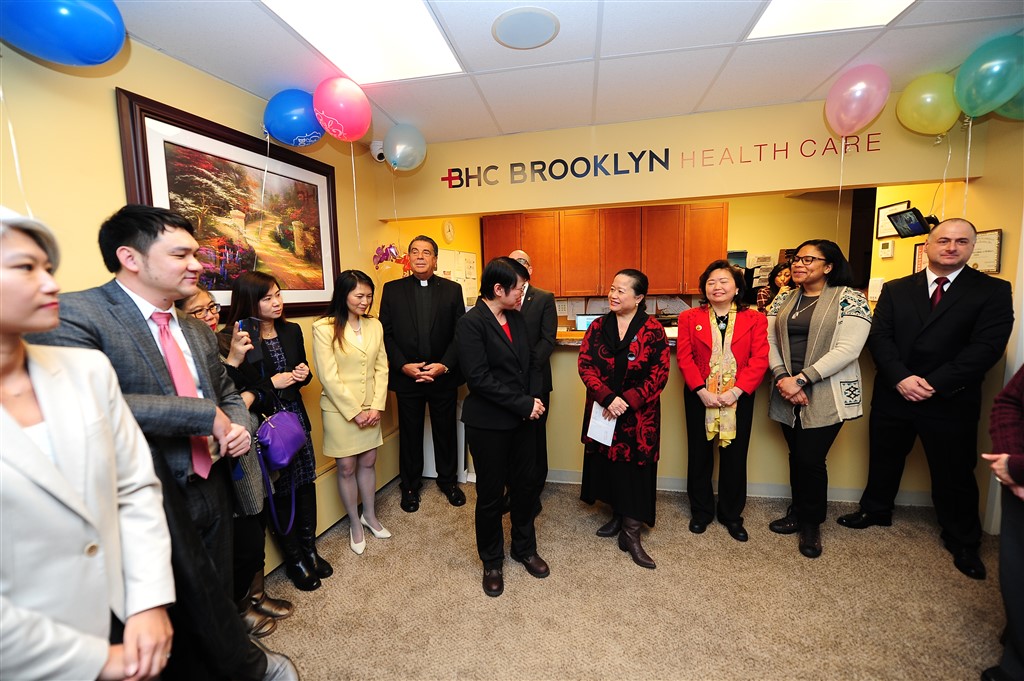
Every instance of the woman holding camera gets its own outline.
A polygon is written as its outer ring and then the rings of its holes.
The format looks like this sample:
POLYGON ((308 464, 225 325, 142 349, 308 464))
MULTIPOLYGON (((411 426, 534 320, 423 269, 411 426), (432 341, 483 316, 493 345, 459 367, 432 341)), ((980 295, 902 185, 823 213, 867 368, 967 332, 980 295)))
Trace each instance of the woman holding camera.
POLYGON ((252 391, 256 396, 252 409, 268 416, 282 408, 298 415, 306 433, 306 443, 289 465, 279 471, 272 505, 276 511, 280 531, 277 535, 285 556, 286 573, 298 589, 307 591, 319 588, 321 579, 334 574, 331 565, 317 554, 315 544, 317 519, 315 479, 315 460, 308 419, 299 390, 310 382, 311 374, 306 361, 302 330, 297 324, 285 321, 280 287, 272 276, 259 272, 246 272, 235 280, 232 290, 232 305, 222 335, 231 334, 237 323, 250 334, 254 347, 238 369, 241 379, 239 391, 252 391), (293 505, 295 509, 294 527, 287 531, 293 505))

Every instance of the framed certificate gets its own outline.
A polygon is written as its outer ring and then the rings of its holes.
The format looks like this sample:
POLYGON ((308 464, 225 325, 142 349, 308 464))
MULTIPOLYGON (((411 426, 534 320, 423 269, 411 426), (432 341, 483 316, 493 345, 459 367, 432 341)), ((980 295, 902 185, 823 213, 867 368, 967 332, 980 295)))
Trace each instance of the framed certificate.
POLYGON ((885 206, 879 207, 877 211, 876 234, 876 239, 891 238, 899 236, 898 232, 888 219, 888 215, 899 212, 909 210, 911 201, 907 200, 885 206))
POLYGON ((978 232, 974 251, 968 263, 970 267, 985 273, 1000 273, 1001 243, 1002 229, 995 229, 978 232))

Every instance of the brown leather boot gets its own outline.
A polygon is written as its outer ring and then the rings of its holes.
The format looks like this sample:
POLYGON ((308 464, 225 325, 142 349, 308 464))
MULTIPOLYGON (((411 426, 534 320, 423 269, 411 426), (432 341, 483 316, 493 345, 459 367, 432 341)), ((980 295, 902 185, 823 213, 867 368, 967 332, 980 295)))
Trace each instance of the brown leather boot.
POLYGON ((655 569, 656 565, 653 559, 646 553, 641 544, 640 536, 640 532, 642 524, 639 520, 623 516, 622 519, 622 528, 618 537, 618 545, 621 550, 629 553, 633 561, 639 566, 650 569, 655 569))
POLYGON ((244 626, 249 635, 254 638, 261 638, 269 635, 276 629, 277 623, 273 618, 256 610, 252 604, 248 595, 247 595, 237 603, 238 611, 244 626))
POLYGON ((600 537, 613 537, 621 532, 622 518, 618 513, 613 513, 612 518, 598 529, 595 534, 600 537))
POLYGON ((259 612, 275 619, 282 619, 291 615, 295 606, 288 600, 272 598, 265 593, 264 576, 262 569, 254 575, 248 595, 253 608, 259 612))

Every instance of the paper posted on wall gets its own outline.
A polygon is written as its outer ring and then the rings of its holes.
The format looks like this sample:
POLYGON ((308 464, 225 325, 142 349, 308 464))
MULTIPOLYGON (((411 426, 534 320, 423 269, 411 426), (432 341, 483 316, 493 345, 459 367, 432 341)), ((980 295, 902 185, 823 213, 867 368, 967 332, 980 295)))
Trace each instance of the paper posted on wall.
POLYGON ((607 446, 611 446, 617 421, 617 419, 606 419, 604 416, 604 410, 602 406, 594 401, 587 433, 588 437, 598 442, 607 446))

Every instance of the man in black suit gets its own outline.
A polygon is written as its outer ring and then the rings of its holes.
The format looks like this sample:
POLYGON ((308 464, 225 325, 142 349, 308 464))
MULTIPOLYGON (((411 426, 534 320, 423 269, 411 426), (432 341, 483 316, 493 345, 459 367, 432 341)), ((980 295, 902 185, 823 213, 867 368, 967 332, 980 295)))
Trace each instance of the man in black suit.
POLYGON ((252 644, 231 599, 232 550, 230 469, 223 457, 236 457, 249 452, 248 412, 220 361, 216 339, 206 324, 176 311, 174 301, 195 294, 202 265, 194 256, 198 248, 190 222, 167 209, 127 205, 103 223, 98 240, 105 265, 116 278, 94 289, 60 295, 60 327, 32 338, 32 343, 93 348, 105 352, 117 374, 121 389, 152 450, 155 471, 161 482, 172 547, 172 564, 178 600, 169 612, 175 631, 172 656, 163 674, 166 679, 298 679, 297 673, 289 658, 252 644), (187 374, 191 374, 191 392, 181 388, 187 374))
POLYGON ((925 243, 929 264, 924 271, 889 282, 883 288, 876 307, 868 342, 877 370, 869 428, 870 450, 868 481, 857 512, 839 517, 838 524, 858 530, 875 525, 889 526, 906 459, 918 435, 924 448, 932 480, 932 497, 945 546, 954 555, 954 565, 970 578, 985 579, 985 568, 977 553, 980 544, 979 493, 974 473, 977 457, 977 431, 981 407, 981 386, 985 372, 1001 358, 1013 326, 1012 294, 1010 284, 966 267, 975 247, 976 229, 965 219, 949 219, 934 227, 925 243))
POLYGON ((424 408, 429 405, 438 486, 453 506, 463 506, 467 499, 457 483, 457 446, 456 413, 458 387, 463 381, 458 369, 455 345, 455 325, 465 312, 465 302, 460 285, 435 275, 438 251, 436 241, 420 234, 411 241, 408 252, 412 276, 385 283, 382 292, 380 314, 389 366, 389 389, 396 393, 399 417, 401 508, 408 513, 418 511, 423 465, 424 408))
MULTIPOLYGON (((542 507, 539 496, 543 489, 548 471, 546 428, 552 383, 550 360, 555 345, 558 321, 554 294, 539 288, 527 281, 520 308, 527 324, 527 331, 534 366, 539 367, 542 384, 533 394, 538 394, 546 409, 535 425, 536 441, 536 459, 537 491, 538 495, 534 515, 538 515, 542 507)), ((524 266, 532 277, 533 269, 530 257, 525 251, 515 250, 508 256, 524 266)))

